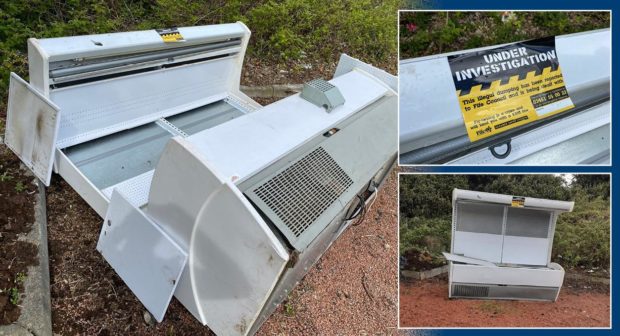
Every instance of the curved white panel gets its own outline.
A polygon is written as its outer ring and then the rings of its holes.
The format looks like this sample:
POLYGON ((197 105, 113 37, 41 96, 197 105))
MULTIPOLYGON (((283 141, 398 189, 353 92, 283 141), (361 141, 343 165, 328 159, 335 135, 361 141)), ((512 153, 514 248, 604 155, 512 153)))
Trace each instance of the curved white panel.
POLYGON ((197 302, 209 328, 219 335, 243 335, 247 334, 277 282, 288 260, 288 254, 263 220, 232 182, 228 182, 211 196, 201 211, 196 223, 191 243, 189 264, 192 285, 197 302))

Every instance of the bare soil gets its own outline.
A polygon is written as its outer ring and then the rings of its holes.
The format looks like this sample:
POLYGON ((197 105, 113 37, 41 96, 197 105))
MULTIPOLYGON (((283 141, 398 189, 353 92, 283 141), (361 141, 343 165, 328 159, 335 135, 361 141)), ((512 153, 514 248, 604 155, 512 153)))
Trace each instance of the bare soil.
POLYGON ((13 155, 6 146, 0 144, 0 325, 10 324, 16 321, 20 315, 19 297, 23 292, 23 281, 27 275, 27 267, 37 265, 38 263, 36 246, 31 243, 18 240, 20 236, 27 234, 31 229, 34 222, 34 206, 36 189, 31 176, 27 176, 20 168, 19 159, 13 155))
MULTIPOLYGON (((315 63, 308 63, 297 61, 292 62, 275 64, 251 57, 247 57, 244 63, 241 79, 241 85, 256 86, 279 84, 300 84, 318 78, 322 78, 328 80, 332 78, 337 66, 339 59, 334 59, 330 62, 315 63)), ((379 64, 374 65, 394 75, 397 73, 397 60, 396 55, 379 64)))
POLYGON ((448 285, 447 276, 408 283, 400 282, 400 327, 610 327, 610 303, 609 286, 594 282, 581 281, 577 282, 566 279, 557 302, 511 301, 455 299, 448 299, 448 285))

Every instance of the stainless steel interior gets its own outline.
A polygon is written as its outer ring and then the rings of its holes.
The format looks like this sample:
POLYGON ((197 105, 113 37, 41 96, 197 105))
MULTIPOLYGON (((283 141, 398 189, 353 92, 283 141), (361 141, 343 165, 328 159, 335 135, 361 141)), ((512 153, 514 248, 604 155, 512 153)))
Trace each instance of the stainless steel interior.
POLYGON ((231 105, 223 101, 220 101, 204 106, 179 114, 167 118, 165 119, 187 134, 191 135, 203 130, 208 129, 236 118, 244 114, 244 112, 231 105))
MULTIPOLYGON (((99 189, 104 189, 151 170, 155 168, 167 142, 175 135, 155 122, 147 124, 66 148, 62 150, 78 169, 99 189)), ((224 101, 219 101, 166 118, 167 121, 189 135, 219 125, 244 114, 244 112, 224 101)))

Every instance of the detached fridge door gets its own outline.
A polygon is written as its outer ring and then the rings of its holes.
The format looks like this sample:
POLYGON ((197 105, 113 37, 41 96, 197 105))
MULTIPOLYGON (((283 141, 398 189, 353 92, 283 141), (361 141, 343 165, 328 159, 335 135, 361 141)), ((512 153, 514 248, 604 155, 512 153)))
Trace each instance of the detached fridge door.
POLYGON ((55 145, 60 121, 60 109, 53 103, 15 73, 11 73, 8 104, 5 143, 21 160, 45 185, 49 187, 52 171, 55 145))

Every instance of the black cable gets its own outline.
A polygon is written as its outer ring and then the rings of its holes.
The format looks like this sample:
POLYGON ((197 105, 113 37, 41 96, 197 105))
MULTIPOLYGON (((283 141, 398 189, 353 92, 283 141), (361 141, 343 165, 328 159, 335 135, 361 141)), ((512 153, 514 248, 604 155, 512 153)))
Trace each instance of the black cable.
MULTIPOLYGON (((366 209, 366 203, 364 199, 361 204, 362 207, 361 212, 361 217, 354 223, 350 225, 352 226, 357 226, 361 224, 365 218, 367 212, 366 209)), ((362 197, 358 195, 360 198, 361 201, 362 199, 362 197)))
MULTIPOLYGON (((360 218, 353 224, 350 225, 353 226, 358 226, 365 218, 367 211, 366 204, 366 200, 368 200, 362 197, 363 191, 362 194, 358 194, 356 195, 359 200, 359 208, 358 212, 354 211, 352 216, 345 218, 345 221, 349 221, 354 219, 356 218, 360 218)), ((371 185, 376 189, 377 185, 373 182, 375 181, 371 179, 368 184, 366 190, 365 188, 364 192, 369 191, 371 185)))

